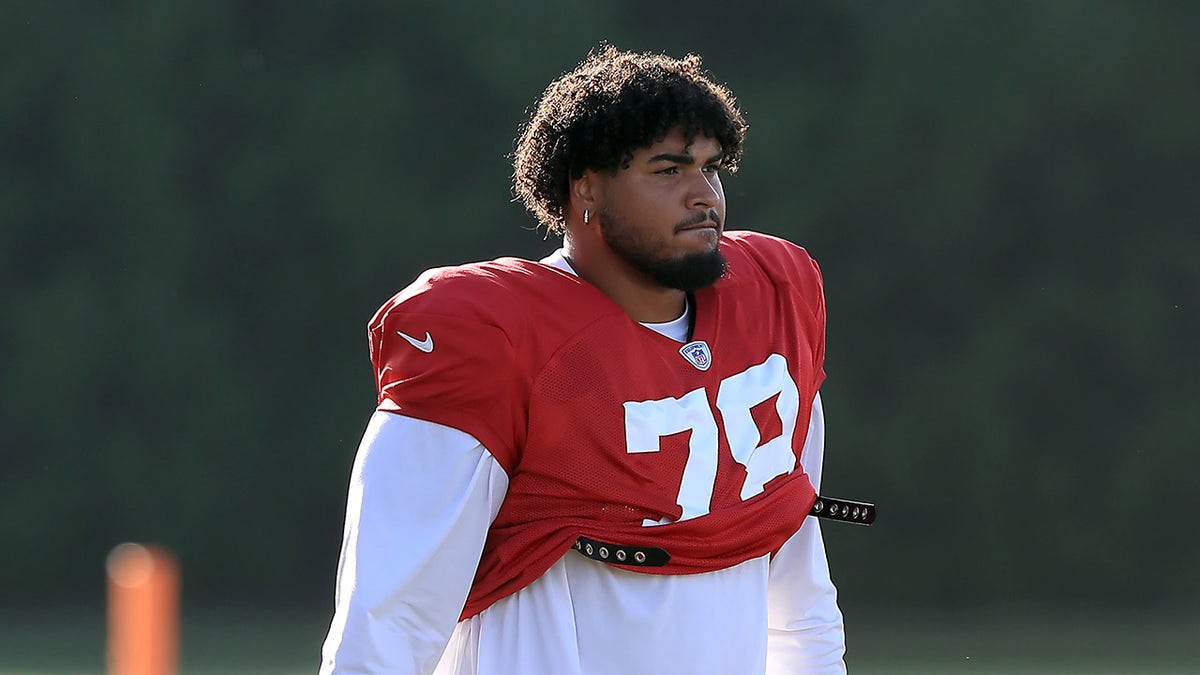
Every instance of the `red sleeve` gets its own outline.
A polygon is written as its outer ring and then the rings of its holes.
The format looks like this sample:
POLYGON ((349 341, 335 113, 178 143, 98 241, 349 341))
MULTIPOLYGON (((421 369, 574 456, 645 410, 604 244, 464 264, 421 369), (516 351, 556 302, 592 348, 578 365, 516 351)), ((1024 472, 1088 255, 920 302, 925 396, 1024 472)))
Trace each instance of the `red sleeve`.
POLYGON ((378 394, 378 409, 421 419, 452 427, 469 434, 482 443, 508 473, 512 473, 523 445, 528 396, 528 386, 508 336, 500 327, 479 317, 455 315, 451 307, 436 305, 439 299, 435 296, 413 303, 393 301, 380 310, 369 326, 370 347, 378 394), (410 310, 408 304, 419 305, 410 310))
POLYGON ((823 278, 818 264, 806 254, 806 258, 811 265, 813 279, 812 290, 813 299, 811 305, 813 307, 815 323, 811 337, 814 348, 814 369, 817 375, 816 380, 816 388, 819 389, 826 376, 824 368, 826 340, 826 308, 823 290, 823 278))
POLYGON ((781 238, 757 232, 742 231, 726 233, 730 239, 745 250, 757 263, 766 275, 778 286, 789 286, 797 297, 797 302, 803 306, 812 319, 799 329, 805 331, 812 348, 812 363, 816 388, 820 387, 825 378, 824 366, 826 337, 826 314, 822 275, 819 266, 804 248, 781 238))

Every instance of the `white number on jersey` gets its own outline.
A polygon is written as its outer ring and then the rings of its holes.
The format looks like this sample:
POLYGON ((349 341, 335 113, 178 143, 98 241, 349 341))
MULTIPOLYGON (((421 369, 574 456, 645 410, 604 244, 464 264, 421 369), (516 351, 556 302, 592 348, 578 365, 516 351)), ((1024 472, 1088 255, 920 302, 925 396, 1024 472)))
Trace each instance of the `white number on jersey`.
MULTIPOLYGON (((741 500, 748 499, 762 492, 766 483, 795 469, 796 459, 791 444, 800 408, 798 388, 788 371, 786 358, 773 353, 766 361, 722 380, 718 386, 716 405, 724 422, 726 435, 733 458, 746 468, 747 474, 740 493, 741 500), (782 424, 782 434, 764 444, 750 409, 778 395, 775 407, 782 424)), ((627 453, 659 452, 661 437, 691 430, 688 457, 681 478, 677 501, 682 510, 681 521, 709 513, 717 472, 719 445, 719 428, 703 387, 678 397, 624 403, 627 453)), ((665 518, 659 521, 644 520, 646 526, 673 522, 665 518)))

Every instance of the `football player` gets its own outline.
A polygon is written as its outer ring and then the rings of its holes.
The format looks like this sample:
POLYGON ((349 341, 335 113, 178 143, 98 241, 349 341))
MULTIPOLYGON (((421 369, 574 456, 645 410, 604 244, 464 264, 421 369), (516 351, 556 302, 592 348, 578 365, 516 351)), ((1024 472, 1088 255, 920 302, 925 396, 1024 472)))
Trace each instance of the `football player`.
POLYGON ((681 59, 604 47, 548 86, 521 133, 514 157, 514 191, 541 224, 564 238, 561 249, 539 262, 511 258, 428 271, 385 304, 369 322, 369 343, 379 397, 353 466, 332 625, 323 648, 322 674, 383 673, 605 675, 843 673, 843 625, 816 518, 824 436, 819 388, 824 378, 825 310, 819 269, 802 247, 762 233, 726 230, 726 202, 720 176, 738 168, 746 126, 729 90, 711 80, 694 54, 681 59))

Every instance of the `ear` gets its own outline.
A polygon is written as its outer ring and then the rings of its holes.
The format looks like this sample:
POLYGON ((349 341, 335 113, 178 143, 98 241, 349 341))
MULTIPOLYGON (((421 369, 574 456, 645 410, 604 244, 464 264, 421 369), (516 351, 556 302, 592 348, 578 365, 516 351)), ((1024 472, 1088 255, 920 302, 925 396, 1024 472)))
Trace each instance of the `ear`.
POLYGON ((572 209, 582 220, 582 214, 586 209, 594 213, 600 204, 599 199, 603 187, 601 178, 596 171, 586 170, 580 178, 570 180, 569 189, 569 195, 572 209))

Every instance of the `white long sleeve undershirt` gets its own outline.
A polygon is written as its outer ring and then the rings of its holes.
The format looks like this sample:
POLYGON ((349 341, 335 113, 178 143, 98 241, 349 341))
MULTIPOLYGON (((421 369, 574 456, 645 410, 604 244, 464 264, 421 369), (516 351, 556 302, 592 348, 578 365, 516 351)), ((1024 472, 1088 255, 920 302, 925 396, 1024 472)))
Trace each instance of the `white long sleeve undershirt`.
MULTIPOLYGON (((571 551, 531 585, 458 624, 489 526, 502 503, 509 480, 485 447, 461 431, 416 419, 378 411, 372 417, 353 469, 342 555, 339 565, 335 616, 323 650, 322 675, 365 673, 461 675, 694 673, 733 674, 844 674, 842 618, 828 570, 818 521, 810 517, 772 561, 767 555, 727 569, 696 575, 652 575, 625 571, 592 561, 571 551)), ((821 401, 817 396, 801 463, 819 491, 824 434, 821 401)))

